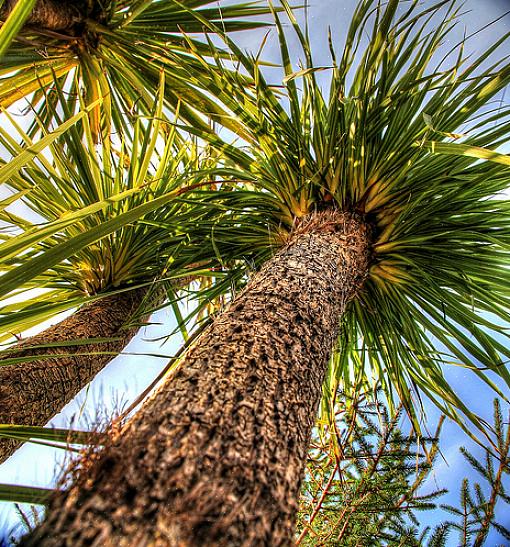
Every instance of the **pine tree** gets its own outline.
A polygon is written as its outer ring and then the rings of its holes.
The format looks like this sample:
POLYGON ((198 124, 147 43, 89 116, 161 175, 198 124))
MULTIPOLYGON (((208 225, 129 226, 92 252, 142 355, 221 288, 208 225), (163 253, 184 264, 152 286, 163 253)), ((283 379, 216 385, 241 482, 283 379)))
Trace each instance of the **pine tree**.
POLYGON ((459 449, 469 467, 482 477, 482 484, 465 477, 459 489, 459 506, 439 503, 446 490, 429 491, 438 454, 442 419, 433 438, 416 437, 413 433, 403 434, 400 410, 391 417, 386 405, 372 392, 365 393, 350 389, 342 394, 335 407, 335 422, 317 424, 310 449, 307 470, 301 493, 296 545, 350 547, 355 546, 372 547, 393 546, 426 547, 446 547, 448 539, 461 547, 493 547, 487 543, 489 530, 493 530, 505 539, 510 541, 510 531, 505 524, 510 498, 505 489, 505 476, 510 476, 510 421, 504 421, 499 400, 494 400, 494 428, 497 453, 486 448, 483 464, 464 447, 459 449), (431 510, 440 511, 445 520, 433 529, 426 524, 431 510), (500 518, 495 515, 498 506, 500 518))
POLYGON ((431 471, 437 454, 440 430, 439 426, 434 437, 419 437, 414 433, 404 434, 402 428, 402 408, 391 416, 379 390, 366 392, 354 386, 338 394, 334 415, 335 420, 317 425, 311 443, 307 468, 301 494, 297 525, 297 545, 351 547, 356 546, 405 545, 418 547, 420 543, 412 524, 418 524, 417 513, 436 508, 435 500, 445 492, 440 489, 423 495, 420 490, 431 471))
POLYGON ((460 506, 454 506, 445 504, 441 505, 442 509, 452 515, 453 519, 447 521, 444 525, 450 532, 458 532, 458 547, 480 547, 485 544, 490 530, 493 529, 510 542, 510 531, 508 517, 501 522, 496 518, 496 508, 499 504, 500 515, 510 515, 510 497, 506 490, 504 480, 506 476, 510 475, 510 410, 506 420, 504 420, 500 402, 497 398, 494 402, 494 428, 497 444, 497 451, 485 450, 485 458, 481 461, 465 448, 461 446, 460 451, 468 464, 482 479, 481 483, 465 478, 462 482, 459 498, 460 506), (502 503, 506 508, 501 508, 502 503))

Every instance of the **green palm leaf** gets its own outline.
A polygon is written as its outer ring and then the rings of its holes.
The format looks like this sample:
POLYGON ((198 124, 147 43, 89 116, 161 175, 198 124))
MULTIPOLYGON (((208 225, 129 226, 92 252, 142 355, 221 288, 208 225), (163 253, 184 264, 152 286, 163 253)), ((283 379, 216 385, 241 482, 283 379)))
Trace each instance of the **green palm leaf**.
POLYGON ((19 503, 40 504, 45 504, 50 497, 54 493, 54 489, 49 489, 6 484, 0 484, 0 499, 19 503))
POLYGON ((94 444, 102 441, 101 434, 87 431, 79 431, 68 429, 50 428, 31 426, 24 426, 5 424, 0 424, 0 437, 10 438, 20 440, 28 440, 32 439, 49 441, 61 443, 82 444, 94 444))
POLYGON ((1 27, 0 30, 0 60, 4 53, 25 22, 37 0, 22 0, 17 3, 7 19, 1 27))

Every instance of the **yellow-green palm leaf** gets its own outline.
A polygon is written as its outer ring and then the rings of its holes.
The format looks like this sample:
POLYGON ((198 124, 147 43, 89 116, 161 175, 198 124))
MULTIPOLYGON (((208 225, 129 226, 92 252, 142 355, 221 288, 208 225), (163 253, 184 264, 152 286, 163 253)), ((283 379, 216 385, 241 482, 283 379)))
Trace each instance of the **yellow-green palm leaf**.
POLYGON ((184 199, 203 186, 215 186, 208 172, 217 162, 216 155, 192 140, 184 140, 164 115, 164 76, 149 118, 139 118, 134 122, 132 139, 114 145, 107 141, 101 146, 94 145, 92 131, 85 111, 60 124, 59 128, 35 143, 18 127, 23 144, 7 132, 0 129, 0 142, 13 157, 10 162, 0 161, 0 175, 10 195, 0 202, 0 299, 5 301, 0 310, 0 343, 12 337, 12 332, 21 332, 62 311, 72 308, 99 296, 140 286, 166 288, 171 298, 176 279, 201 275, 206 269, 206 261, 197 262, 191 253, 180 253, 187 239, 187 226, 210 214, 194 208, 184 199), (163 229, 160 224, 160 218, 166 221, 163 229))

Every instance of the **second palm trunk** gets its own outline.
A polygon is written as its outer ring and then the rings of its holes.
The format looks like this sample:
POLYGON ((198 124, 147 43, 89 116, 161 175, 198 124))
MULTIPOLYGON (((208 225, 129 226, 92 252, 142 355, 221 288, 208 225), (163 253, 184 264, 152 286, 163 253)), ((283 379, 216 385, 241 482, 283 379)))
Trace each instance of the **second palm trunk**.
MULTIPOLYGON (((147 293, 146 289, 135 289, 106 297, 86 305, 67 318, 37 335, 17 344, 6 353, 0 354, 0 423, 43 426, 89 383, 94 377, 116 354, 120 353, 140 328, 135 324, 128 326, 147 293), (17 364, 4 364, 5 359, 22 359, 17 364)), ((19 442, 9 439, 0 439, 0 464, 20 446, 19 442)))
POLYGON ((313 215, 296 230, 286 246, 270 259, 190 350, 175 377, 164 384, 87 471, 68 492, 59 494, 50 504, 47 521, 25 540, 25 545, 130 545, 187 546, 220 545, 290 545, 299 491, 325 370, 339 330, 340 320, 348 301, 353 298, 367 276, 370 252, 370 228, 356 215, 332 211, 313 215))

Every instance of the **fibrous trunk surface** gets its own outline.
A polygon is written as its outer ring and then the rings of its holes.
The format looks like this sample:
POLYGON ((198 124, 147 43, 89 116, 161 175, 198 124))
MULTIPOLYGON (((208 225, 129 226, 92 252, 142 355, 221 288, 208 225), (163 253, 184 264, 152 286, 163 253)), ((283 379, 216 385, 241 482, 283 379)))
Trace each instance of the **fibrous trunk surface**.
MULTIPOLYGON (((0 423, 43 426, 71 400, 116 354, 121 352, 137 331, 139 327, 124 328, 142 302, 146 292, 144 288, 109 296, 86 305, 68 318, 37 335, 17 344, 14 349, 0 355, 0 423), (33 356, 34 360, 24 360, 16 364, 1 365, 3 360, 15 358, 29 358, 33 356), (102 339, 111 339, 107 342, 83 343, 86 339, 102 339), (80 340, 80 345, 57 346, 63 343, 68 343, 80 340), (53 343, 55 347, 40 347, 53 343)), ((0 463, 9 457, 20 444, 14 440, 0 439, 0 463)))
POLYGON ((276 546, 290 545, 300 485, 325 370, 339 327, 339 318, 367 275, 369 252, 369 228, 355 216, 336 212, 318 214, 261 269, 189 352, 173 380, 166 382, 144 406, 73 488, 55 498, 49 508, 47 520, 23 545, 114 546, 276 546))
MULTIPOLYGON (((25 24, 47 30, 58 31, 69 31, 77 24, 82 22, 85 18, 87 11, 87 0, 38 0, 35 5, 25 24)), ((18 0, 6 0, 0 9, 0 19, 5 20, 18 0)))

